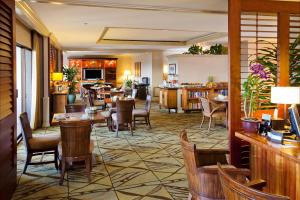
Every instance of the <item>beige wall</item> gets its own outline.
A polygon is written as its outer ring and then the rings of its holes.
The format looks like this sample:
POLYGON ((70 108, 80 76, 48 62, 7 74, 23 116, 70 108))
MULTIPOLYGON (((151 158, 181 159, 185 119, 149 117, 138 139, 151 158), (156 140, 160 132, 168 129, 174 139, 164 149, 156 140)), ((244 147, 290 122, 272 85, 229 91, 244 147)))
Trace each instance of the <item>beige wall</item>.
POLYGON ((173 55, 168 57, 168 64, 176 64, 178 76, 179 83, 206 83, 209 76, 213 76, 216 82, 228 81, 228 56, 226 55, 173 55))
POLYGON ((26 47, 30 49, 32 48, 31 35, 31 30, 29 29, 18 20, 16 20, 16 38, 17 44, 19 44, 26 47))

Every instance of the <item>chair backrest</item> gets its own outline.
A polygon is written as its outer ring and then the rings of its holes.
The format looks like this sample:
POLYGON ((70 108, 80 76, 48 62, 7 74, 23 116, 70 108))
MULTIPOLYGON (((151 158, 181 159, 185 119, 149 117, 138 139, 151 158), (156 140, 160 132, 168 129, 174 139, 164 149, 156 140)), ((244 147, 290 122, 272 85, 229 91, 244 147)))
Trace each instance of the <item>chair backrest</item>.
POLYGON ((150 113, 151 106, 151 102, 152 98, 151 95, 147 95, 146 100, 145 106, 145 110, 149 113, 150 113))
POLYGON ((196 194, 200 185, 199 180, 197 173, 197 169, 199 165, 198 161, 199 161, 196 151, 196 145, 194 144, 190 144, 188 140, 186 131, 184 129, 180 134, 180 139, 181 147, 185 165, 187 175, 188 183, 190 191, 195 191, 196 194))
POLYGON ((118 122, 119 124, 126 123, 131 123, 132 121, 132 114, 134 102, 134 100, 121 100, 117 99, 116 104, 117 116, 118 122))
POLYGON ((235 180, 223 170, 220 164, 218 164, 218 171, 221 183, 225 197, 225 199, 230 200, 254 200, 252 199, 259 200, 287 200, 290 198, 284 196, 274 195, 262 192, 251 188, 244 185, 240 183, 235 180))
POLYGON ((20 116, 19 116, 23 131, 22 130, 22 134, 24 141, 25 145, 27 149, 31 149, 30 148, 28 141, 31 137, 32 139, 32 130, 30 126, 30 122, 29 121, 27 112, 23 112, 25 113, 20 114, 20 116))
POLYGON ((65 112, 68 113, 81 112, 85 112, 86 105, 84 104, 68 104, 70 105, 65 105, 65 112))
POLYGON ((186 130, 183 130, 180 135, 181 148, 182 150, 186 171, 188 181, 189 191, 193 195, 193 199, 224 199, 224 197, 218 176, 218 172, 216 167, 212 168, 210 166, 216 164, 215 159, 217 159, 226 164, 226 156, 213 159, 215 157, 210 158, 206 158, 205 156, 209 157, 211 155, 210 150, 204 150, 197 152, 196 145, 189 143, 187 136, 186 130), (201 168, 201 172, 199 171, 201 168))
POLYGON ((200 97, 201 104, 203 109, 203 114, 206 116, 210 116, 211 111, 212 111, 211 107, 210 100, 206 98, 200 97))
POLYGON ((131 95, 133 99, 135 99, 137 95, 137 91, 139 90, 136 89, 132 89, 132 94, 131 95))
POLYGON ((92 90, 88 90, 88 98, 90 106, 93 107, 94 106, 95 92, 92 90))
POLYGON ((84 156, 90 154, 90 137, 92 129, 91 126, 91 122, 89 121, 61 121, 60 123, 61 137, 62 149, 62 153, 63 157, 77 157, 84 156))

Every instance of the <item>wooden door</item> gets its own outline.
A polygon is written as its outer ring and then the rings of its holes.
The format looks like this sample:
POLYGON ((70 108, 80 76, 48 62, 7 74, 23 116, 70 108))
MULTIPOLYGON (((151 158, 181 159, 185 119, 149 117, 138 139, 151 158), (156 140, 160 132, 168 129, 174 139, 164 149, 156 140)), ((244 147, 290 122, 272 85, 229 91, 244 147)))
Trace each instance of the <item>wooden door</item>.
POLYGON ((16 100, 15 67, 15 54, 16 50, 15 35, 15 1, 11 0, 0 0, 0 199, 2 200, 11 199, 13 193, 16 186, 16 105, 16 100))

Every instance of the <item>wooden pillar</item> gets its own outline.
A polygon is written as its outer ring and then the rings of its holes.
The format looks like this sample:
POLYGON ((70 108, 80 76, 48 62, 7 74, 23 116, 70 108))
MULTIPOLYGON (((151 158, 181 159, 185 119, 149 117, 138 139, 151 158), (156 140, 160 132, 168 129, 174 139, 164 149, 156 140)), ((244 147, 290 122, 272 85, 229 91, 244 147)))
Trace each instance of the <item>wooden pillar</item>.
MULTIPOLYGON (((288 86, 290 85, 289 76, 289 22, 289 14, 287 13, 282 12, 278 14, 278 57, 279 71, 278 82, 278 86, 288 86)), ((278 110, 279 108, 279 116, 283 118, 284 109, 284 105, 279 105, 278 110)))
POLYGON ((240 61, 241 53, 240 29, 241 9, 241 0, 229 0, 228 30, 229 34, 229 100, 230 98, 229 105, 229 132, 230 152, 231 164, 239 166, 240 162, 240 144, 239 140, 235 136, 235 132, 241 130, 241 106, 240 108, 241 102, 240 96, 241 78, 241 65, 240 61))

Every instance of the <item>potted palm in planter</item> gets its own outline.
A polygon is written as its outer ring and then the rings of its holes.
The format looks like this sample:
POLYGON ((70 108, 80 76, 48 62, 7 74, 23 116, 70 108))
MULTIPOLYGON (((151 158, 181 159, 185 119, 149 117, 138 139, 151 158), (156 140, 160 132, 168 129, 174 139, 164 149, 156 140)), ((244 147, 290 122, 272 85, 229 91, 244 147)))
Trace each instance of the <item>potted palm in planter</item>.
POLYGON ((75 95, 76 88, 76 84, 79 82, 76 80, 76 76, 78 72, 77 68, 73 67, 64 66, 63 69, 63 73, 65 77, 67 82, 68 82, 68 102, 69 104, 73 104, 74 103, 76 99, 76 93, 75 95))
POLYGON ((250 71, 251 71, 247 78, 247 80, 242 85, 244 90, 243 94, 244 106, 243 108, 244 112, 244 116, 242 119, 242 123, 243 129, 247 132, 256 133, 258 132, 259 120, 253 116, 254 111, 258 110, 258 106, 261 99, 262 101, 264 97, 260 95, 262 91, 266 90, 270 85, 265 83, 268 81, 272 80, 272 75, 268 68, 265 68, 262 64, 258 63, 253 63, 250 67, 250 71))

